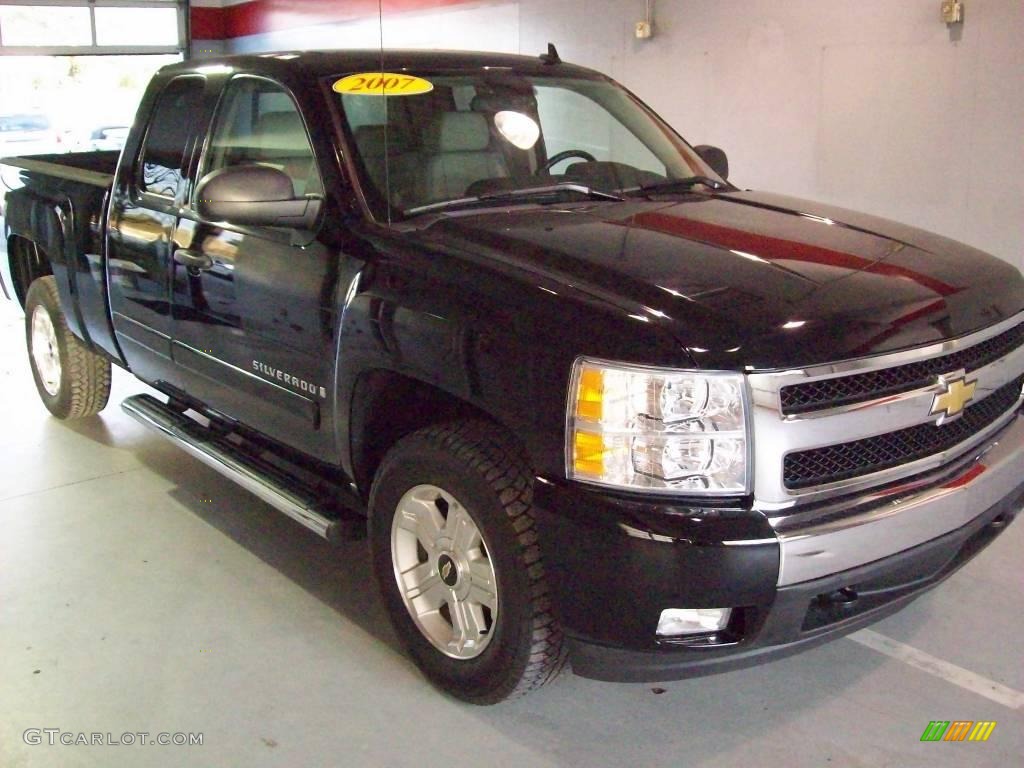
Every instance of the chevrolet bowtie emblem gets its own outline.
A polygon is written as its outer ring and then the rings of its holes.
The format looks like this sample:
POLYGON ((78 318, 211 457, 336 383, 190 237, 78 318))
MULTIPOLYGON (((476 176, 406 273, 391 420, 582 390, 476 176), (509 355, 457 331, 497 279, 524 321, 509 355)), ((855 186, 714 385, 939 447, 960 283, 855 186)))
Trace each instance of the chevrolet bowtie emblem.
POLYGON ((944 387, 944 391, 938 393, 934 397, 931 409, 931 414, 940 416, 938 423, 940 425, 960 415, 968 403, 973 399, 977 385, 977 380, 967 381, 965 372, 958 373, 939 377, 938 385, 944 387))

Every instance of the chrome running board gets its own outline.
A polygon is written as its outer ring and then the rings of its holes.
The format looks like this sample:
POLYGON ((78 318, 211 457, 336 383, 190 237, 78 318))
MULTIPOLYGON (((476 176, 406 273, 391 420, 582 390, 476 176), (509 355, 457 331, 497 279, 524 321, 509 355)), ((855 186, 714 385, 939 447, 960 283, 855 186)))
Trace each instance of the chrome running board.
POLYGON ((249 455, 240 447, 191 418, 148 395, 137 395, 123 401, 121 407, 132 418, 151 429, 206 465, 244 488, 286 515, 327 540, 338 541, 364 538, 367 519, 347 509, 326 511, 320 499, 324 494, 322 490, 314 489, 281 469, 256 456, 249 455))

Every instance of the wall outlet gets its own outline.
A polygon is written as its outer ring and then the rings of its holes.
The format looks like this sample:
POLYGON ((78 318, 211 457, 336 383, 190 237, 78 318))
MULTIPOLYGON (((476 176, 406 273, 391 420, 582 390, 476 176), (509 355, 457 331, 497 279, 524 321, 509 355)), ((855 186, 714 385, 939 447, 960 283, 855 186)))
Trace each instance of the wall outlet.
POLYGON ((652 37, 653 33, 652 25, 646 21, 638 21, 635 26, 635 35, 637 39, 648 39, 652 37))

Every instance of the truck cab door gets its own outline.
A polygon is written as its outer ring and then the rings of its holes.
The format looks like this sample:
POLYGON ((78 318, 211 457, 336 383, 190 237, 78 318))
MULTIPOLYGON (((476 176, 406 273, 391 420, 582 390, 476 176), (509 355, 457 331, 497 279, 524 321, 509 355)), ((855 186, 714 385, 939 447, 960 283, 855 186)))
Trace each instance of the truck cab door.
POLYGON ((190 161, 197 134, 207 123, 209 112, 206 96, 206 78, 196 75, 185 75, 173 79, 153 96, 149 93, 140 108, 140 114, 149 113, 151 117, 141 142, 126 148, 112 194, 107 239, 107 259, 109 298, 114 332, 125 359, 134 374, 153 384, 174 383, 176 378, 171 356, 171 240, 175 229, 179 205, 186 191, 185 170, 190 161))
MULTIPOLYGON (((201 219, 193 202, 183 207, 174 236, 172 274, 173 331, 172 356, 181 373, 185 391, 219 413, 297 449, 328 459, 334 452, 330 410, 334 365, 335 291, 338 255, 309 231, 278 227, 255 227, 201 219)), ((291 179, 297 196, 323 193, 322 178, 303 117, 292 96, 280 83, 261 77, 238 75, 226 84, 196 178, 227 167, 263 163, 284 171, 291 179)))

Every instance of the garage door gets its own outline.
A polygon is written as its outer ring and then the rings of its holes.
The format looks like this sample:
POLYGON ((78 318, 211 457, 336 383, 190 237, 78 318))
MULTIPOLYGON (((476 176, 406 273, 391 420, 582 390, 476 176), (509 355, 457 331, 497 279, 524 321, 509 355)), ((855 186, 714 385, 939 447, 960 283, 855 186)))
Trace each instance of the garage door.
POLYGON ((187 53, 187 3, 176 0, 139 0, 135 3, 104 0, 27 0, 23 2, 0 2, 0 156, 108 149, 119 149, 133 118, 135 109, 150 76, 160 67, 178 60, 187 53))

